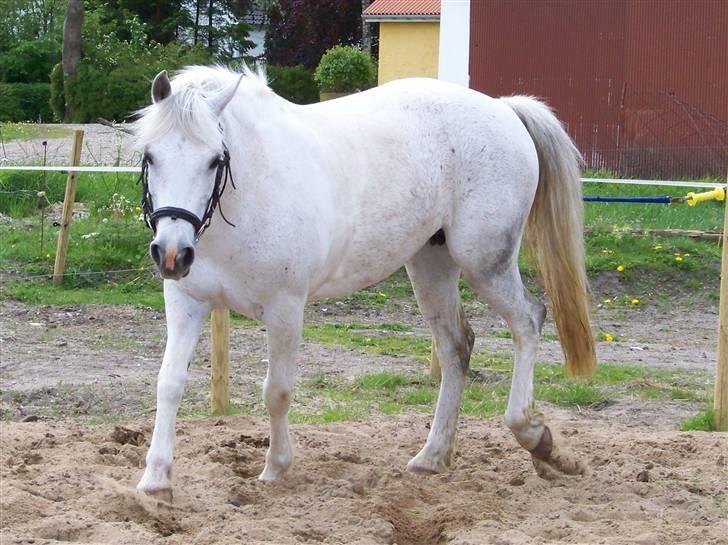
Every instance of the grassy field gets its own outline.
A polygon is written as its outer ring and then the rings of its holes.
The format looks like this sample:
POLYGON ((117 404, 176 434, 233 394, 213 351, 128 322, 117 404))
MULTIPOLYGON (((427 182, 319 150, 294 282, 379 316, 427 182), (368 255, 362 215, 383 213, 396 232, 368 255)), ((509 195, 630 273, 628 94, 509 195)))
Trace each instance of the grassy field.
POLYGON ((0 137, 3 141, 16 140, 45 139, 63 138, 71 135, 73 131, 65 127, 49 125, 40 125, 32 123, 6 123, 0 123, 0 137))
MULTIPOLYGON (((661 238, 634 235, 612 229, 638 228, 722 230, 723 208, 721 203, 709 202, 693 208, 681 203, 672 205, 605 203, 585 203, 586 225, 594 230, 586 238, 588 273, 593 277, 605 272, 618 272, 634 289, 624 296, 630 299, 643 293, 656 300, 679 293, 689 293, 711 298, 717 297, 717 286, 714 280, 720 261, 720 248, 716 243, 686 238, 661 238)), ((87 205, 90 217, 74 222, 67 262, 69 276, 63 289, 50 289, 46 282, 5 282, 1 294, 34 302, 42 299, 51 302, 130 302, 129 295, 133 293, 141 300, 158 304, 158 287, 151 274, 151 262, 147 255, 149 233, 139 219, 139 187, 135 176, 126 174, 85 174, 79 178, 77 201, 87 205), (106 287, 103 294, 95 295, 93 287, 106 287), (128 269, 127 273, 103 273, 128 269)), ((46 223, 44 250, 40 253, 40 200, 49 206, 62 200, 66 176, 60 173, 50 173, 44 181, 39 173, 4 173, 0 174, 0 212, 16 219, 0 226, 0 268, 6 277, 11 273, 17 277, 47 274, 52 271, 57 227, 46 223), (45 197, 38 196, 41 184, 45 184, 45 197)), ((411 296, 411 289, 403 273, 399 272, 375 291, 367 290, 351 295, 352 300, 383 306, 391 298, 411 296)), ((584 193, 595 195, 685 195, 691 188, 631 186, 586 183, 584 193)), ((527 276, 535 274, 526 259, 522 259, 522 269, 527 276)), ((469 300, 474 296, 464 283, 462 289, 463 298, 469 300)))

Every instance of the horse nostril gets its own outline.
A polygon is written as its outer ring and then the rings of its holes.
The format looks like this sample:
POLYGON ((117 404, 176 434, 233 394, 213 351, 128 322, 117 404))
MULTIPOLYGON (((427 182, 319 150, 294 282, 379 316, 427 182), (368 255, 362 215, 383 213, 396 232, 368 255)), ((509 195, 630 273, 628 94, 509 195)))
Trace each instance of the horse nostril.
POLYGON ((162 262, 163 254, 162 250, 160 245, 154 242, 150 243, 150 254, 153 260, 158 267, 160 267, 162 262))
POLYGON ((175 259, 178 268, 184 271, 188 270, 191 266, 194 260, 195 254, 193 246, 188 246, 181 249, 175 259))

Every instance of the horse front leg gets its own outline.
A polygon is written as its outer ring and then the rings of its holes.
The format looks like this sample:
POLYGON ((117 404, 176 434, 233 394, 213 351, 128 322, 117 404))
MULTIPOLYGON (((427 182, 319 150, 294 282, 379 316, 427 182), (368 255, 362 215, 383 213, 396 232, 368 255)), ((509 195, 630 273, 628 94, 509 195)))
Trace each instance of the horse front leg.
POLYGON ((289 468, 293 460, 293 447, 288 428, 288 411, 292 397, 295 378, 295 356, 301 337, 305 300, 291 298, 269 306, 264 309, 263 321, 267 329, 268 351, 268 370, 263 389, 263 398, 270 415, 270 444, 266 456, 265 468, 259 477, 263 482, 278 479, 289 468))
POLYGON ((186 382, 188 366, 199 338, 203 319, 210 312, 210 305, 199 302, 183 293, 174 281, 166 280, 164 286, 165 309, 167 328, 167 341, 162 364, 158 375, 157 392, 157 406, 155 424, 150 447, 146 459, 146 468, 137 488, 145 493, 159 497, 168 501, 172 500, 172 470, 175 442, 175 430, 176 416, 186 382))

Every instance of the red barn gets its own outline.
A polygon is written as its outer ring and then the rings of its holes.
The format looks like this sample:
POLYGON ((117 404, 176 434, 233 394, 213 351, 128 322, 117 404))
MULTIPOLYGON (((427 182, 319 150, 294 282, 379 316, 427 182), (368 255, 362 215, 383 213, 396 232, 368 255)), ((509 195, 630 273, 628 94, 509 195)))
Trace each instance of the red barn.
POLYGON ((469 86, 490 95, 529 94, 544 98, 554 107, 582 152, 589 168, 603 168, 633 176, 684 177, 712 176, 724 177, 728 166, 728 0, 473 0, 469 2, 469 30, 448 24, 448 13, 462 9, 463 0, 442 0, 440 70, 457 51, 448 51, 446 32, 458 37, 469 31, 469 86))

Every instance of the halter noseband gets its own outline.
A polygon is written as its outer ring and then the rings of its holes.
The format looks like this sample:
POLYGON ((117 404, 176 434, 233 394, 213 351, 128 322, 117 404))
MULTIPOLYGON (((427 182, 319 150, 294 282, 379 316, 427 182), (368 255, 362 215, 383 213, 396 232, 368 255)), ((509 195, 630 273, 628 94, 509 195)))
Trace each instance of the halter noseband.
MULTIPOLYGON (((146 223, 155 233, 158 220, 164 217, 169 217, 174 221, 181 219, 190 223, 195 231, 195 242, 197 242, 210 224, 214 213, 219 204, 229 178, 232 188, 236 189, 230 167, 230 154, 224 145, 223 156, 218 159, 214 185, 212 193, 207 203, 205 211, 201 219, 191 212, 185 209, 176 207, 162 207, 154 210, 149 185, 148 173, 149 165, 148 159, 144 157, 141 165, 140 182, 142 186, 142 197, 141 201, 144 219, 146 223)), ((220 206, 220 214, 224 221, 231 226, 236 227, 224 215, 220 206)))

